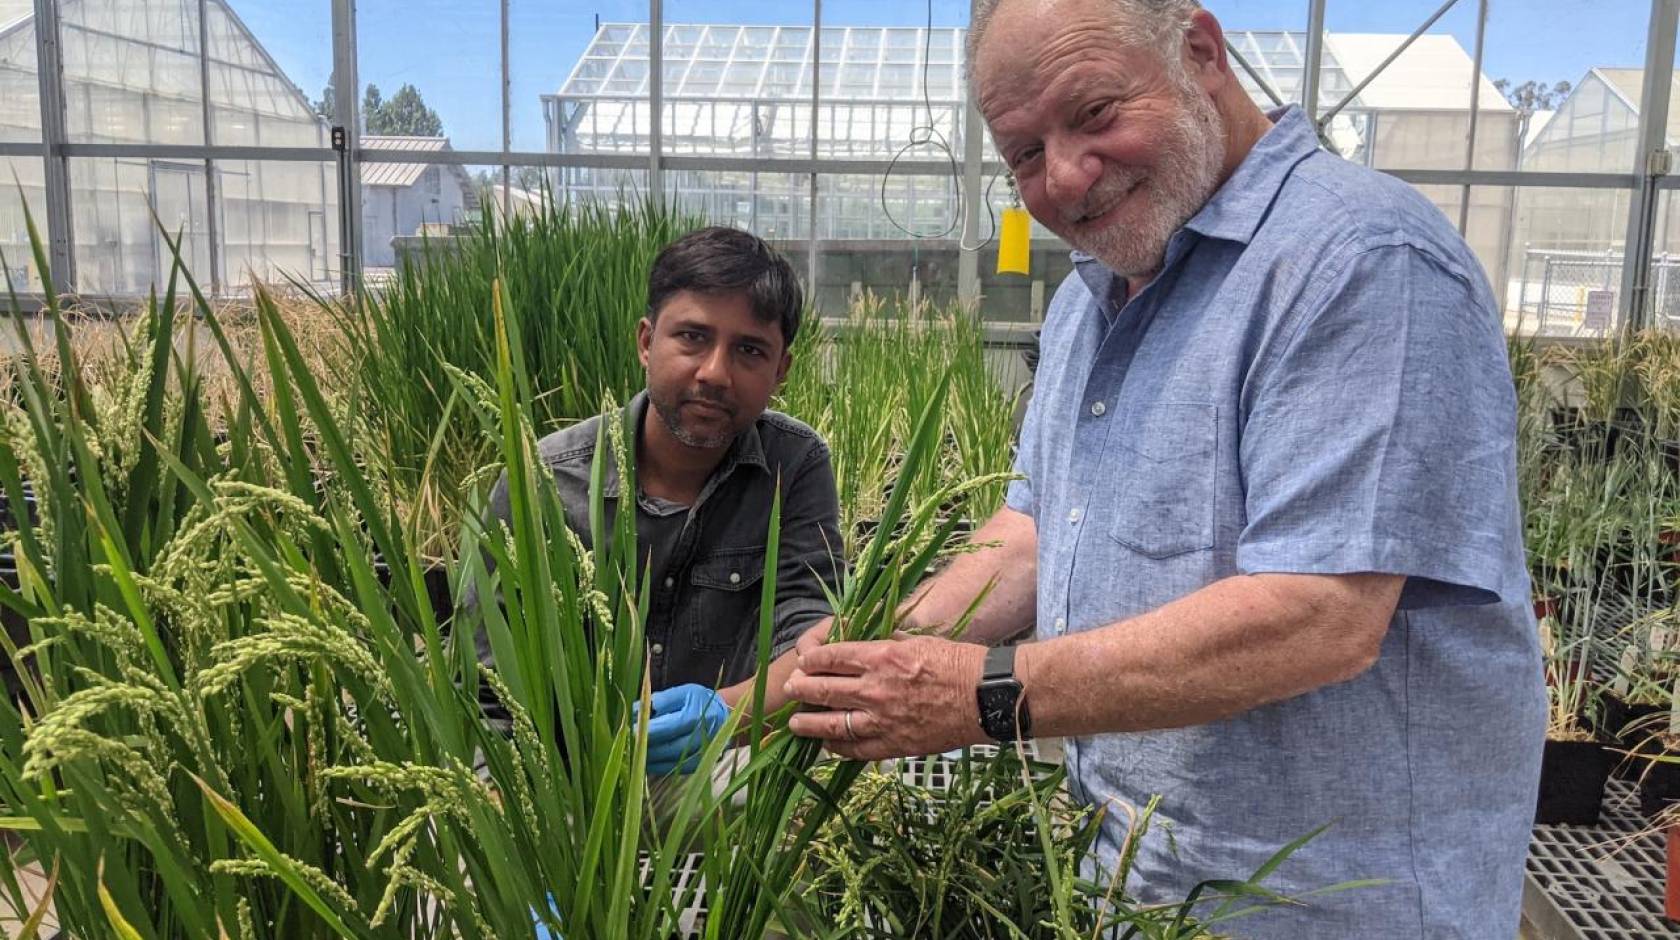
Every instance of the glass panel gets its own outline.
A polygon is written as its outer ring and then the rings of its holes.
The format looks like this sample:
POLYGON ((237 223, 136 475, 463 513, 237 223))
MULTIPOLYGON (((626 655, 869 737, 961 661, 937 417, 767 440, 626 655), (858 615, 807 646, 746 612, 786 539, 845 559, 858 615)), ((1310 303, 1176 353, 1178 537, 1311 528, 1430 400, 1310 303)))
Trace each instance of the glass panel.
POLYGON ((312 23, 326 31, 330 22, 331 0, 306 0, 280 9, 264 5, 254 7, 250 20, 241 20, 216 1, 207 4, 210 60, 208 74, 212 108, 213 141, 219 145, 298 147, 330 147, 331 114, 328 106, 331 59, 331 49, 315 49, 291 39, 312 23), (273 49, 264 47, 259 36, 276 38, 273 49), (318 92, 319 97, 309 98, 307 92, 318 92))
POLYGON ((61 46, 64 59, 67 135, 71 141, 98 143, 203 144, 198 7, 196 0, 110 0, 106 2, 66 4, 61 8, 61 46))
POLYGON ((210 246, 203 163, 123 158, 119 159, 71 159, 70 176, 78 290, 84 293, 136 294, 163 287, 172 255, 158 226, 181 238, 181 254, 191 273, 208 287, 210 280, 210 246))
POLYGON ((1671 190, 1659 194, 1654 244, 1655 248, 1651 276, 1651 310, 1648 322, 1654 326, 1671 331, 1680 329, 1680 204, 1676 204, 1676 192, 1671 190))
MULTIPOLYGON (((391 139, 369 144, 367 137, 444 137, 453 150, 500 150, 502 146, 500 19, 495 3, 463 3, 456 0, 359 0, 357 5, 358 75, 364 87, 361 92, 364 145, 392 150, 421 145, 391 139), (369 109, 370 88, 377 89, 379 109, 369 109)), ((510 27, 510 42, 525 37, 510 27)), ((533 108, 535 99, 526 96, 522 107, 533 108)))
POLYGON ((648 172, 644 170, 632 170, 585 168, 562 168, 550 172, 557 199, 568 206, 586 203, 597 203, 616 206, 635 203, 645 197, 648 191, 648 172))
POLYGON ((979 238, 982 243, 979 261, 982 315, 985 319, 1015 322, 1043 320, 1047 304, 1063 280, 1073 271, 1069 246, 1053 233, 1035 221, 1031 226, 1029 275, 997 274, 998 227, 1002 211, 1010 205, 1008 188, 1000 173, 987 179, 985 196, 987 209, 979 221, 979 238))
MULTIPOLYGON (((732 64, 696 61, 687 74, 681 101, 668 101, 664 110, 664 139, 667 152, 711 156, 809 157, 810 111, 810 65, 806 58, 811 10, 809 3, 743 14, 704 0, 665 0, 665 16, 675 24, 722 20, 708 27, 708 37, 729 39, 736 58, 732 64), (742 28, 727 22, 732 18, 746 18, 761 24, 766 17, 785 18, 783 25, 742 28), (774 50, 777 61, 742 61, 741 53, 747 49, 774 50)), ((743 201, 737 207, 730 197, 729 217, 751 217, 750 176, 743 183, 730 177, 728 189, 743 201)), ((697 180, 717 181, 724 177, 694 176, 680 186, 668 177, 667 187, 689 193, 698 202, 697 180)))
MULTIPOLYGON (((418 251, 425 238, 477 219, 491 187, 501 187, 501 167, 474 165, 416 164, 392 168, 405 171, 399 186, 362 186, 362 248, 365 273, 375 281, 402 264, 405 256, 418 251)), ((510 181, 512 188, 540 187, 540 174, 535 178, 523 171, 510 181)), ((523 198, 524 193, 510 194, 514 198, 523 198)))
POLYGON ((49 237, 45 209, 44 165, 40 159, 0 157, 0 174, 4 174, 6 185, 0 186, 0 257, 0 287, 22 292, 39 292, 42 284, 41 273, 36 267, 31 248, 24 209, 25 203, 42 240, 49 237), (12 182, 15 173, 17 184, 12 182))
MULTIPOLYGON (((41 139, 41 134, 35 33, 31 22, 0 37, 0 142, 33 142, 41 139)), ((0 29, 10 15, 0 12, 0 29)), ((15 192, 11 198, 16 202, 15 192)))
MULTIPOLYGON (((1615 325, 1593 314, 1595 292, 1611 292, 1612 320, 1619 315, 1622 269, 1630 200, 1629 191, 1602 189, 1522 188, 1514 193, 1509 261, 1504 273, 1506 292, 1504 300, 1507 330, 1561 336, 1602 336, 1615 325)), ((1665 251, 1670 243, 1664 224, 1657 243, 1665 251)), ((1668 302, 1657 296, 1659 307, 1668 302)))
MULTIPOLYGON (((255 281, 276 284, 293 277, 326 289, 335 286, 340 270, 336 176, 334 164, 269 161, 224 161, 217 163, 220 203, 220 227, 223 278, 227 292, 242 293, 255 281)), ((364 188, 364 205, 373 190, 364 188)), ((364 212, 364 223, 373 217, 364 212)))
MULTIPOLYGON (((1558 169, 1627 172, 1632 166, 1631 129, 1636 123, 1650 5, 1646 0, 1609 0, 1589 6, 1561 4, 1542 17, 1522 5, 1490 4, 1482 70, 1477 79, 1478 110, 1475 170, 1558 169), (1607 104, 1595 89, 1588 100, 1573 101, 1568 91, 1602 81, 1633 91, 1628 97, 1607 104), (1538 139, 1541 132, 1551 135, 1549 144, 1538 139), (1563 124, 1548 130, 1557 117, 1563 124)), ((1351 112, 1357 143, 1341 152, 1378 168, 1461 169, 1466 165, 1478 5, 1459 3, 1365 88, 1351 112)), ((1327 16, 1326 62, 1336 61, 1353 83, 1365 79, 1439 4, 1434 0, 1402 0, 1384 5, 1332 0, 1327 16)))
MULTIPOLYGON (((649 105, 649 64, 644 21, 648 10, 645 0, 602 0, 591 8, 601 16, 598 30, 593 16, 580 16, 544 0, 510 0, 511 139, 514 151, 565 153, 646 153, 650 147, 652 114, 649 105), (611 57, 599 53, 610 48, 611 57)), ((681 24, 668 26, 665 37, 665 95, 674 95, 679 88, 702 29, 681 24)), ((541 174, 524 173, 519 179, 532 186, 540 186, 541 174)))

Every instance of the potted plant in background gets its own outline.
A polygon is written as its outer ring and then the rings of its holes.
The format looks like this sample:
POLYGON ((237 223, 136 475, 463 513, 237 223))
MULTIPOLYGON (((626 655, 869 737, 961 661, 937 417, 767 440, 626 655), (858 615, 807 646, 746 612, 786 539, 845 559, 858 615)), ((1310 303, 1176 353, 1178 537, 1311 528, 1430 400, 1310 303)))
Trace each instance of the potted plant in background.
POLYGON ((1555 617, 1545 617, 1540 623, 1549 707, 1536 818, 1536 823, 1592 825, 1598 822, 1605 784, 1610 774, 1612 758, 1602 743, 1595 739, 1586 716, 1593 689, 1590 635, 1568 630, 1555 617))

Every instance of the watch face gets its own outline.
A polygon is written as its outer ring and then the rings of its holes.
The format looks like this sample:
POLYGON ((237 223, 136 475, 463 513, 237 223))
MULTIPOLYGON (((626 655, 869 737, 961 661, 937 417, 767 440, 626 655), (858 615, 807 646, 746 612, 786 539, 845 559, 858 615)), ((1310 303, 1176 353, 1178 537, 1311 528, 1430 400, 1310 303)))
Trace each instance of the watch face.
POLYGON ((1016 725, 1016 708, 1021 690, 1020 682, 1011 679, 982 683, 977 690, 980 725, 987 735, 998 741, 1012 741, 1018 737, 1016 725))

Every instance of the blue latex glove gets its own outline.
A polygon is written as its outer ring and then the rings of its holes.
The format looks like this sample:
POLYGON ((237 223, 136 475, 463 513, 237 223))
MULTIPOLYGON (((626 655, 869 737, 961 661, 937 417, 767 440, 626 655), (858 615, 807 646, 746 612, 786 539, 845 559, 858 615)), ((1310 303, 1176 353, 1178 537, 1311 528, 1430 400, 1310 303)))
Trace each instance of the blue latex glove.
MULTIPOLYGON (((550 929, 542 924, 542 916, 534 907, 532 911, 536 940, 564 940, 559 933, 550 929)), ((551 893, 547 898, 547 905, 550 912, 558 913, 554 905, 554 899, 551 893)))
MULTIPOLYGON (((647 769, 650 774, 691 773, 697 768, 702 751, 723 726, 729 714, 729 708, 715 690, 696 684, 687 684, 662 690, 651 695, 652 718, 648 725, 648 748, 647 769)), ((633 704, 633 711, 640 711, 638 702, 633 704)))

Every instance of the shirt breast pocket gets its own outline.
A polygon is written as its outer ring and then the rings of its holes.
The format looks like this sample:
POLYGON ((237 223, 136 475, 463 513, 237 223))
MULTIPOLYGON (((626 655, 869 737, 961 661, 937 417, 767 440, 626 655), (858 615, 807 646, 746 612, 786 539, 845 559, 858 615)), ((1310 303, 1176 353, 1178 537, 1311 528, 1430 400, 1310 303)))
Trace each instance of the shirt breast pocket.
POLYGON ((691 598, 688 616, 693 644, 697 649, 716 650, 734 649, 750 634, 756 634, 765 552, 763 548, 720 551, 693 564, 690 577, 691 598))
POLYGON ((1207 403, 1167 403, 1155 405, 1118 427, 1108 443, 1105 462, 1111 475, 1114 515, 1109 531, 1113 540, 1146 557, 1161 559, 1210 549, 1214 546, 1217 454, 1217 407, 1207 403))

